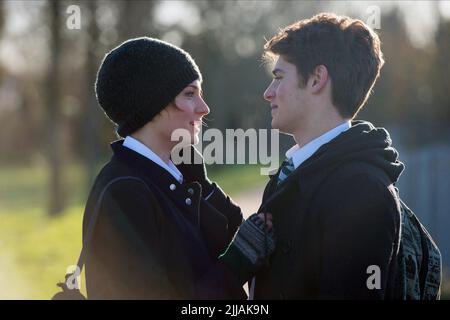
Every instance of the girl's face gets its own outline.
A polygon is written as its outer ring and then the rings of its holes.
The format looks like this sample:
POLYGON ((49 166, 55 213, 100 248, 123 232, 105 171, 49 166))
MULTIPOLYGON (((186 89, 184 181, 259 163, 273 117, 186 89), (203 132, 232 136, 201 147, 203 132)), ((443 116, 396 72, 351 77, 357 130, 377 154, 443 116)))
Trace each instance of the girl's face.
POLYGON ((202 117, 210 112, 209 108, 203 99, 202 94, 201 84, 199 80, 195 80, 185 88, 176 96, 174 100, 166 109, 168 113, 167 121, 166 123, 170 132, 168 133, 172 136, 173 131, 177 129, 186 129, 190 134, 190 143, 195 144, 199 142, 199 134, 202 123, 202 117))

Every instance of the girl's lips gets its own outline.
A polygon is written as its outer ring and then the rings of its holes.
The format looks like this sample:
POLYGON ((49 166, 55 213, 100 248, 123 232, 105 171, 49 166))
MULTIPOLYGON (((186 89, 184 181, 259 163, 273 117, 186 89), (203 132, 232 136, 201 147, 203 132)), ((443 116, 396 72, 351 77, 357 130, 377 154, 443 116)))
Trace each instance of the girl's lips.
POLYGON ((201 121, 191 121, 190 124, 192 126, 199 128, 201 125, 201 121))

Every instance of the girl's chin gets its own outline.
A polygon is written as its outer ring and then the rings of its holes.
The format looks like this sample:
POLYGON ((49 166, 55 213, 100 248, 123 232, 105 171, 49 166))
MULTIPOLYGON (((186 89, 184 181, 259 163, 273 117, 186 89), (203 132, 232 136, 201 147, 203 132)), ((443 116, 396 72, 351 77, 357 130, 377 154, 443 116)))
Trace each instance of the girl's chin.
POLYGON ((196 127, 194 127, 194 129, 190 132, 191 134, 191 140, 193 144, 197 144, 199 141, 200 129, 196 127))
POLYGON ((195 145, 199 143, 199 136, 198 134, 194 134, 191 139, 191 143, 195 145))

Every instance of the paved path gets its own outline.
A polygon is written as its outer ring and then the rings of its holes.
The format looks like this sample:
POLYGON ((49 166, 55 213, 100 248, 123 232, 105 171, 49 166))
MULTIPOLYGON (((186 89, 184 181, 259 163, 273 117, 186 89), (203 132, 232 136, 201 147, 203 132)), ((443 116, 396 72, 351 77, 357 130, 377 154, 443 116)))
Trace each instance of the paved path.
POLYGON ((242 211, 245 219, 246 218, 257 211, 261 203, 262 196, 264 189, 264 185, 257 187, 244 192, 244 193, 234 196, 232 196, 233 201, 238 205, 239 205, 242 211))

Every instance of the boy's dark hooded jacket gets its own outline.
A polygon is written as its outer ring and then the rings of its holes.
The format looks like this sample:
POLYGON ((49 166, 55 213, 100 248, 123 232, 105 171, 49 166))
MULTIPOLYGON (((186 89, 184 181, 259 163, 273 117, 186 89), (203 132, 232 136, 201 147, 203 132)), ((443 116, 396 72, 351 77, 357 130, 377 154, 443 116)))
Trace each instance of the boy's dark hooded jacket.
POLYGON ((272 212, 274 219, 274 229, 277 236, 277 247, 268 264, 257 273, 254 295, 254 299, 388 299, 393 297, 392 279, 394 275, 399 241, 400 217, 400 209, 398 199, 393 185, 397 180, 404 167, 398 160, 398 153, 391 146, 391 140, 386 130, 363 121, 353 121, 351 128, 323 146, 286 178, 280 186, 276 187, 277 175, 272 176, 265 190, 260 212, 272 212), (379 267, 381 279, 379 289, 369 289, 367 284, 376 284, 371 276, 375 274, 371 266, 379 267))

